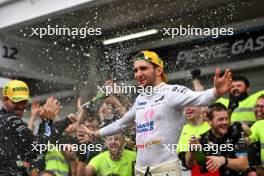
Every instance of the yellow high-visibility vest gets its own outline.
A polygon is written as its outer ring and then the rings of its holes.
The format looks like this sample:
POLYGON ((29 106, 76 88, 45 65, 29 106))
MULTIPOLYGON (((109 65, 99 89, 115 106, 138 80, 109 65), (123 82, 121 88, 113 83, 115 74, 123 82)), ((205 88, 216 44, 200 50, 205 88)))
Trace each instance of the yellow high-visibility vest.
POLYGON ((189 141, 193 134, 196 138, 200 137, 200 135, 208 131, 210 128, 209 124, 207 122, 203 122, 201 125, 195 126, 191 124, 188 124, 184 125, 177 147, 176 152, 179 153, 182 151, 189 151, 189 141))
MULTIPOLYGON (((239 104, 238 108, 235 109, 231 116, 231 123, 238 121, 241 122, 247 123, 248 125, 252 125, 256 120, 256 118, 254 112, 254 107, 256 104, 257 98, 261 95, 263 94, 264 96, 264 90, 257 92, 256 93, 249 96, 245 99, 244 100, 239 102, 239 104)), ((229 101, 230 100, 225 98, 221 98, 216 101, 219 102, 228 107, 229 101)))
POLYGON ((260 120, 256 122, 255 122, 253 126, 251 128, 252 133, 249 138, 253 141, 252 142, 260 141, 261 149, 260 148, 261 152, 261 163, 264 168, 264 134, 263 130, 264 126, 264 120, 260 120))
POLYGON ((45 169, 53 171, 56 175, 57 176, 69 176, 70 169, 68 161, 67 161, 62 152, 56 149, 53 150, 49 151, 48 151, 45 156, 45 169))

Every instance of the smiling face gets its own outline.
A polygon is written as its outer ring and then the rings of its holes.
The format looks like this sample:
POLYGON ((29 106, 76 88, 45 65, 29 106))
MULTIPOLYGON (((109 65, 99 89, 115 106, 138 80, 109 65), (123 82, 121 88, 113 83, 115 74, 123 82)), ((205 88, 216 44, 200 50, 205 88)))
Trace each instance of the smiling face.
POLYGON ((137 82, 139 86, 147 87, 148 86, 153 86, 158 85, 161 81, 161 76, 162 72, 161 68, 157 67, 154 67, 150 62, 143 60, 139 60, 134 62, 134 75, 137 82))
POLYGON ((229 122, 228 112, 223 110, 221 111, 214 111, 213 113, 213 117, 212 119, 208 121, 214 133, 218 136, 222 136, 226 134, 228 132, 229 122))
POLYGON ((232 96, 237 97, 244 93, 246 93, 250 90, 246 87, 246 84, 242 81, 233 81, 231 84, 230 93, 232 96))
POLYGON ((185 116, 187 120, 190 120, 194 118, 198 118, 200 117, 202 112, 202 108, 200 107, 187 107, 185 110, 186 115, 185 116))
POLYGON ((111 136, 107 137, 106 141, 106 145, 107 145, 109 151, 114 157, 120 155, 121 151, 122 152, 124 139, 123 138, 122 134, 118 134, 111 136))
POLYGON ((19 117, 22 117, 23 113, 26 108, 27 104, 27 100, 25 100, 18 102, 12 102, 9 98, 5 97, 4 96, 3 102, 5 109, 6 107, 7 112, 12 113, 19 117))
POLYGON ((254 109, 255 115, 257 120, 261 120, 264 119, 264 97, 260 98, 259 98, 256 103, 256 105, 254 109))

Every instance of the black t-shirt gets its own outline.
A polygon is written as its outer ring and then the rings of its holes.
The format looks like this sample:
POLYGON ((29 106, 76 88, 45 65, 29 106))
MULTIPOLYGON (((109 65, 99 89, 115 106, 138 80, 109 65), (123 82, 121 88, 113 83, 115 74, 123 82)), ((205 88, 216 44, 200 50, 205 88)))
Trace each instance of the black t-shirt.
POLYGON ((60 137, 63 129, 67 127, 71 122, 67 117, 65 120, 59 122, 58 124, 53 126, 52 131, 52 136, 47 136, 43 134, 40 134, 36 136, 33 135, 32 131, 27 128, 27 124, 24 123, 21 118, 16 116, 12 114, 7 113, 3 108, 0 112, 0 171, 0 175, 4 175, 8 173, 8 175, 14 175, 18 176, 21 175, 25 176, 26 175, 24 166, 20 162, 28 162, 32 159, 36 158, 40 154, 38 150, 38 144, 47 144, 49 140, 50 142, 60 137))
MULTIPOLYGON (((221 137, 218 137, 210 130, 205 133, 201 135, 200 142, 201 146, 202 144, 202 149, 206 156, 223 156, 229 158, 236 158, 242 156, 247 156, 246 143, 242 128, 238 127, 237 129, 238 123, 234 124, 229 128, 228 133, 221 137)), ((242 173, 228 168, 224 166, 220 166, 220 175, 223 176, 231 176, 242 175, 242 173)))

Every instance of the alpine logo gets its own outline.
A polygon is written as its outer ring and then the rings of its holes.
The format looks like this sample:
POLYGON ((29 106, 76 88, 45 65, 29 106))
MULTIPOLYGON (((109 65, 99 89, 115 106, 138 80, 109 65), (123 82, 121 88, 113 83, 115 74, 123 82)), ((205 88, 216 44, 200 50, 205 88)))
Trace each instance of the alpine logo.
POLYGON ((162 96, 162 97, 154 101, 157 102, 162 101, 164 99, 165 95, 162 96))

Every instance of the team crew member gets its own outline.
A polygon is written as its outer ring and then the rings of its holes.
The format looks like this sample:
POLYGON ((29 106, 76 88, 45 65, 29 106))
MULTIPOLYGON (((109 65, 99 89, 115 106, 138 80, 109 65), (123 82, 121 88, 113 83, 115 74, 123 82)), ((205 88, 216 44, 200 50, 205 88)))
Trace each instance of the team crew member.
POLYGON ((263 94, 259 96, 256 102, 256 104, 254 108, 254 111, 257 121, 260 120, 264 120, 264 94, 263 94))
MULTIPOLYGON (((249 162, 250 166, 257 166, 261 165, 261 147, 260 140, 257 140, 259 139, 253 137, 256 133, 257 131, 255 127, 259 125, 254 125, 259 121, 260 121, 264 119, 264 94, 260 96, 259 96, 256 102, 254 109, 255 116, 257 120, 251 127, 250 129, 250 137, 255 138, 247 141, 249 145, 248 148, 248 154, 249 162), (253 133, 254 131, 254 135, 251 135, 253 133)), ((263 157, 264 159, 264 154, 263 157)), ((249 137, 248 139, 250 139, 249 137)))
MULTIPOLYGON (((28 86, 24 82, 16 80, 12 80, 5 85, 3 89, 3 108, 0 113, 0 175, 5 175, 24 176, 28 175, 27 170, 29 161, 33 158, 36 158, 39 153, 35 148, 37 146, 36 144, 47 144, 48 140, 53 137, 44 135, 34 136, 31 130, 27 128, 27 124, 24 123, 21 118, 26 107, 27 103, 29 99, 29 90, 28 86), (34 143, 35 147, 33 147, 34 143)), ((40 114, 45 117, 53 118, 60 107, 57 100, 51 96, 47 101, 42 110, 40 114)), ((68 126, 72 122, 67 118, 66 120, 61 122, 57 127, 52 128, 53 135, 56 136, 60 135, 64 128, 68 126)))
POLYGON ((253 109, 256 103, 257 98, 262 94, 264 94, 264 90, 257 92, 256 93, 249 96, 250 83, 246 77, 236 75, 238 76, 232 76, 232 80, 231 87, 229 93, 229 99, 222 98, 217 101, 220 102, 230 109, 235 108, 231 116, 231 121, 232 123, 237 121, 242 122, 250 126, 256 121, 255 115, 253 109))
POLYGON ((86 175, 90 176, 97 175, 112 175, 129 176, 133 176, 133 166, 135 162, 136 158, 136 152, 127 150, 123 148, 124 142, 124 138, 122 134, 117 134, 112 136, 108 136, 106 139, 106 145, 108 149, 108 151, 106 151, 96 156, 91 160, 86 168, 86 175))
MULTIPOLYGON (((231 126, 230 125, 227 108, 220 103, 216 103, 209 106, 207 114, 208 122, 211 126, 211 130, 207 131, 206 133, 202 134, 200 140, 193 138, 190 139, 191 146, 200 144, 202 146, 200 148, 206 157, 206 159, 203 164, 201 160, 195 154, 196 150, 192 150, 186 153, 184 161, 188 168, 191 168, 195 165, 200 162, 201 168, 201 173, 210 171, 212 174, 216 174, 215 171, 219 170, 221 176, 233 176, 240 175, 240 171, 245 171, 248 167, 248 163, 246 147, 246 143, 241 124, 239 126, 239 122, 237 122, 231 126)), ((194 146, 190 148, 195 149, 194 146)))
POLYGON ((127 127, 129 123, 135 121, 136 125, 136 142, 137 148, 136 171, 136 175, 143 175, 147 169, 152 175, 181 175, 181 167, 177 156, 174 152, 166 150, 166 147, 178 143, 178 140, 181 133, 181 129, 185 121, 182 113, 182 109, 187 106, 205 106, 215 101, 216 98, 228 92, 232 80, 230 71, 226 69, 224 76, 220 78, 220 70, 216 69, 216 74, 214 80, 214 88, 201 92, 195 92, 183 86, 177 85, 169 85, 165 83, 167 80, 163 70, 163 62, 159 56, 155 53, 150 51, 142 51, 135 56, 134 63, 134 75, 139 85, 144 87, 151 86, 154 90, 152 94, 144 93, 141 94, 137 97, 131 110, 128 112, 120 119, 110 125, 103 128, 97 131, 90 131, 84 127, 83 128, 82 132, 89 135, 102 136, 107 136, 112 135, 121 131, 127 127))
POLYGON ((260 119, 256 122, 255 122, 251 128, 252 133, 250 137, 249 138, 249 143, 253 142, 260 141, 260 151, 261 165, 263 169, 264 167, 264 134, 263 130, 264 126, 264 95, 261 95, 258 99, 255 108, 255 112, 257 119, 260 119))
POLYGON ((264 125, 264 120, 259 120, 261 121, 258 121, 253 125, 251 129, 252 129, 252 135, 250 136, 250 140, 253 142, 260 141, 261 149, 261 164, 263 168, 264 166, 264 135, 263 131, 264 125))
POLYGON ((204 121, 202 114, 202 107, 187 107, 186 110, 186 117, 188 121, 188 123, 187 124, 183 126, 183 129, 179 140, 177 149, 177 153, 179 153, 182 151, 186 151, 190 148, 188 146, 189 142, 189 139, 193 136, 197 137, 198 139, 200 136, 200 135, 208 131, 210 128, 209 123, 208 125, 207 121, 204 121))
MULTIPOLYGON (((202 134, 209 130, 210 128, 209 124, 205 120, 205 107, 187 107, 184 111, 185 117, 187 120, 187 124, 183 126, 183 128, 178 144, 177 148, 177 152, 179 155, 186 155, 183 153, 189 149, 188 145, 189 143, 189 139, 193 136, 197 137, 198 138, 202 134)), ((192 81, 193 87, 195 91, 204 91, 204 87, 201 83, 199 79, 201 73, 201 69, 193 69, 192 71, 191 69, 192 81)))

